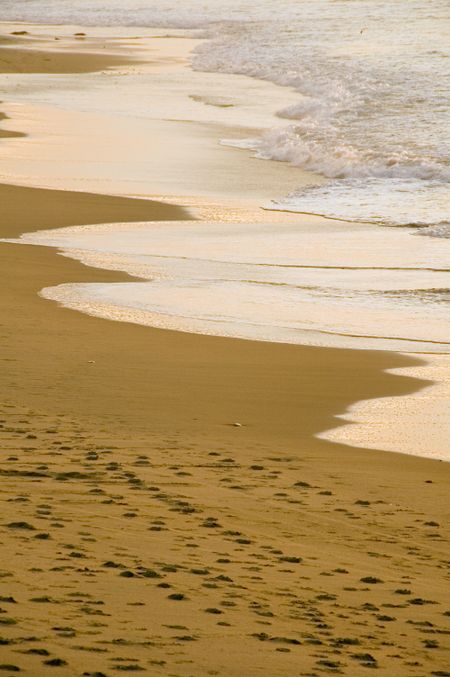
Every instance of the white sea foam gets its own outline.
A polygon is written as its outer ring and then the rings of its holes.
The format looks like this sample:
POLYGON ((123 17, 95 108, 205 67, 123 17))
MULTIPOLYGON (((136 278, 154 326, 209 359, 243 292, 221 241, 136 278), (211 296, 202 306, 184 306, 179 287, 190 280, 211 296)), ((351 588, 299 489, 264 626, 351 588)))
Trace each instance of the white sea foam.
POLYGON ((438 223, 432 226, 425 228, 417 233, 419 235, 424 235, 432 237, 450 239, 450 221, 443 221, 445 222, 438 223))
POLYGON ((361 177, 372 176, 450 179, 448 140, 444 131, 449 102, 443 90, 435 87, 437 78, 446 78, 446 54, 431 49, 436 39, 430 20, 415 2, 397 2, 388 4, 377 2, 352 2, 351 16, 343 16, 342 3, 307 3, 299 30, 279 22, 248 24, 222 31, 216 39, 199 47, 193 64, 199 68, 239 73, 267 79, 296 89, 301 96, 299 103, 279 111, 279 116, 297 121, 284 130, 268 134, 254 144, 259 156, 286 161, 313 169, 332 177, 361 177), (364 37, 356 29, 364 20, 369 21, 371 34, 364 37), (412 17, 417 33, 406 32, 403 24, 407 11, 410 28, 412 17), (397 48, 395 67, 392 62, 392 48, 387 48, 394 35, 397 48), (413 59, 412 44, 418 47, 413 59), (278 34, 276 43, 272 33, 278 34))

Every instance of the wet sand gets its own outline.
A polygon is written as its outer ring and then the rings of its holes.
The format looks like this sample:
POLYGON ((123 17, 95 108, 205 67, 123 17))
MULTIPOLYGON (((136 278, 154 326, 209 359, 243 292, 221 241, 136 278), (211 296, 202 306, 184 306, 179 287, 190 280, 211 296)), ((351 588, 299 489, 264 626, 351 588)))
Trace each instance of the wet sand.
MULTIPOLYGON (((25 135, 21 133, 3 129, 0 128, 0 138, 11 138, 24 136, 25 135)), ((4 113, 0 112, 0 124, 2 120, 8 119, 8 117, 4 113)))
MULTIPOLYGON (((89 41, 86 46, 93 51, 84 52, 80 51, 68 51, 73 48, 77 36, 72 36, 68 50, 67 37, 62 43, 58 43, 54 49, 36 48, 36 39, 27 35, 23 37, 16 37, 6 36, 0 37, 0 74, 9 74, 25 73, 46 74, 89 73, 112 68, 128 63, 136 62, 136 60, 122 55, 96 52, 95 49, 104 49, 104 44, 89 41)), ((48 40, 43 43, 48 46, 48 40)), ((59 41, 61 38, 53 38, 59 41)))
MULTIPOLYGON (((416 457, 350 448, 313 437, 337 422, 334 418, 356 400, 404 394, 422 386, 421 381, 384 373, 384 369, 417 364, 417 360, 392 353, 311 348, 190 335, 98 319, 59 307, 37 296, 40 288, 65 282, 124 280, 126 275, 89 268, 45 248, 1 243, 1 405, 2 473, 0 662, 5 674, 109 675, 128 670, 154 675, 293 676, 333 673, 358 676, 373 667, 383 676, 448 675, 448 579, 446 575, 449 465, 416 457)), ((2 185, 0 189, 0 237, 16 237, 27 230, 123 220, 173 220, 190 216, 183 208, 153 201, 2 185)))

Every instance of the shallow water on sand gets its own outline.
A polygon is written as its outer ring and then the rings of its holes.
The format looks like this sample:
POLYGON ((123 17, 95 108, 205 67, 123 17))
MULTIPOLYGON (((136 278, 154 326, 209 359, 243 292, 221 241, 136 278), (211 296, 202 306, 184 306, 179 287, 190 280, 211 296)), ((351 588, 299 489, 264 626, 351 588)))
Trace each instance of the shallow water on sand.
POLYGON ((95 266, 123 270, 144 280, 140 282, 70 285, 44 290, 44 296, 95 315, 184 331, 302 344, 428 352, 450 352, 447 311, 450 250, 439 239, 412 237, 408 231, 325 221, 320 229, 299 218, 298 224, 201 223, 195 222, 121 224, 68 228, 23 236, 21 241, 60 247, 70 256, 95 266))

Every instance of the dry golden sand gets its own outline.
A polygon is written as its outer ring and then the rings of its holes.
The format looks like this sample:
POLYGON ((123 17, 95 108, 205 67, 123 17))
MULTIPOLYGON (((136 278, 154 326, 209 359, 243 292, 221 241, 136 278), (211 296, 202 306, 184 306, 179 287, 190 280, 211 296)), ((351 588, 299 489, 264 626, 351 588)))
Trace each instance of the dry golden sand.
MULTIPOLYGON (((414 363, 414 359, 390 353, 309 348, 189 335, 97 319, 62 308, 37 296, 40 288, 65 282, 120 280, 127 276, 89 268, 43 247, 1 244, 0 295, 2 362, 0 421, 1 457, 0 665, 3 674, 46 675, 113 675, 123 671, 162 676, 287 677, 336 673, 358 677, 373 668, 378 675, 408 677, 449 675, 447 543, 449 465, 414 457, 350 448, 313 438, 355 399, 408 393, 421 382, 383 373, 385 369, 414 363)), ((0 236, 14 237, 25 231, 94 222, 187 218, 182 208, 150 201, 0 185, 0 236)))

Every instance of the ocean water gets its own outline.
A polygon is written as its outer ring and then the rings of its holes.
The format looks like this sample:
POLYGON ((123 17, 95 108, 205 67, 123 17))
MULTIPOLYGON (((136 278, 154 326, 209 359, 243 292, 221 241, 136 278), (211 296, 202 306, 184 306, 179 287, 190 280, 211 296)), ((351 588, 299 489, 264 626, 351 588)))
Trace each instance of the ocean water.
POLYGON ((450 28, 450 6, 447 0, 277 0, 275 12, 273 0, 160 0, 156 3, 143 0, 1 0, 0 19, 93 25, 163 26, 189 29, 206 39, 192 56, 192 68, 212 72, 237 73, 271 81, 298 92, 298 101, 276 112, 287 124, 247 139, 228 143, 251 149, 258 157, 287 162, 318 173, 330 180, 321 189, 302 188, 287 195, 274 195, 270 208, 304 212, 312 211, 331 216, 394 225, 414 225, 429 228, 428 234, 450 238, 450 47, 448 39, 450 28))

